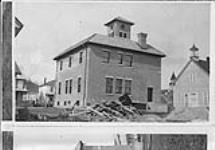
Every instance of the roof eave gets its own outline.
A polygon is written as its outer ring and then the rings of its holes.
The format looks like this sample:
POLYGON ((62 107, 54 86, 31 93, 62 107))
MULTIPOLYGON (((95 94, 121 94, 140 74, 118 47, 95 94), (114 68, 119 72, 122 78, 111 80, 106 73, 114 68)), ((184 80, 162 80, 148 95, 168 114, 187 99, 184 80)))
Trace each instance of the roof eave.
POLYGON ((83 46, 89 43, 89 41, 88 41, 84 43, 72 49, 71 49, 68 51, 53 58, 53 60, 57 60, 56 61, 70 53, 72 51, 81 47, 82 46, 83 46))

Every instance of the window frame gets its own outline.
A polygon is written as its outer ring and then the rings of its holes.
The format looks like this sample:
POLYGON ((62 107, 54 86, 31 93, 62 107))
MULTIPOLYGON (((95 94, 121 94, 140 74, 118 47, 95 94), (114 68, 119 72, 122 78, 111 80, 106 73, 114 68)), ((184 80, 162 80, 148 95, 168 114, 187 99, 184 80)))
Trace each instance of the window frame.
POLYGON ((73 85, 73 79, 70 79, 69 82, 69 93, 71 94, 72 93, 73 85))
POLYGON ((154 91, 153 87, 147 87, 147 102, 153 102, 153 91, 154 91))
POLYGON ((132 94, 132 80, 130 79, 125 79, 124 91, 125 89, 124 93, 130 95, 132 94), (130 82, 130 86, 127 86, 126 82, 130 82), (129 92, 127 92, 127 90, 129 87, 129 92))
POLYGON ((121 78, 116 78, 115 81, 115 94, 122 94, 123 92, 123 79, 121 78), (117 81, 121 81, 121 84, 118 84, 117 81))
POLYGON ((60 64, 59 70, 62 71, 63 69, 63 60, 60 60, 59 63, 60 63, 59 66, 60 64))
POLYGON ((62 87, 62 82, 58 82, 58 95, 61 95, 62 87))
POLYGON ((68 67, 71 68, 72 64, 72 56, 69 56, 69 58, 68 67))
POLYGON ((102 62, 102 63, 109 64, 110 63, 111 53, 110 51, 104 51, 102 52, 104 55, 102 62), (106 56, 106 54, 107 54, 107 55, 106 56))
POLYGON ((114 92, 114 78, 112 77, 105 77, 105 93, 108 94, 113 94, 114 92), (108 83, 109 78, 111 80, 112 81, 108 83))
POLYGON ((124 58, 125 62, 124 60, 125 63, 124 63, 126 67, 133 67, 133 55, 129 54, 126 54, 125 56, 124 54, 124 58), (128 58, 129 58, 129 60, 125 59, 128 58))
POLYGON ((123 64, 123 59, 124 61, 123 57, 124 59, 124 54, 122 53, 118 53, 117 55, 119 60, 118 64, 121 65, 123 64))
POLYGON ((83 78, 79 77, 78 76, 77 87, 77 92, 80 93, 81 91, 81 79, 83 78))
POLYGON ((79 63, 80 65, 83 61, 83 51, 80 51, 79 54, 79 63))
POLYGON ((66 80, 65 83, 65 94, 68 94, 68 80, 66 80))

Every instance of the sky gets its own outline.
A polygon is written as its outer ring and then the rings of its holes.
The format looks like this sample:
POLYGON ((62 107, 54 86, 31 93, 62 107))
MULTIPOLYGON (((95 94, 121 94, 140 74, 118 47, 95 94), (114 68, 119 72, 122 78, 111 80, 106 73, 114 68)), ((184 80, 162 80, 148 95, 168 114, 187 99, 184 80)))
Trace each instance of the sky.
POLYGON ((169 80, 173 71, 177 75, 187 62, 190 56, 190 52, 189 50, 194 43, 199 49, 200 58, 205 59, 209 54, 210 20, 210 4, 204 3, 146 3, 138 2, 134 3, 128 2, 114 2, 110 3, 88 2, 84 2, 44 3, 20 3, 15 4, 15 14, 24 25, 24 27, 15 40, 15 44, 14 57, 17 62, 26 76, 39 83, 42 83, 45 76, 48 80, 54 79, 56 69, 54 57, 69 47, 94 33, 106 34, 106 28, 104 24, 115 17, 120 16, 125 18, 135 23, 131 31, 131 39, 137 41, 137 32, 143 32, 148 33, 147 42, 167 55, 162 59, 161 82, 161 86, 163 89, 168 87, 169 80))

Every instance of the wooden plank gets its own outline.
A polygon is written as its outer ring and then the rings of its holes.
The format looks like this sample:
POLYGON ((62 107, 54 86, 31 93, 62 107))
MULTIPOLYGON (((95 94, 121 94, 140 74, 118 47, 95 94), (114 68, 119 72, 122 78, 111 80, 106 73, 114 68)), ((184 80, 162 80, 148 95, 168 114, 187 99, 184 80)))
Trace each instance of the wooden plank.
POLYGON ((5 150, 13 150, 13 132, 11 131, 3 131, 5 132, 1 132, 3 133, 2 140, 2 149, 5 150))
POLYGON ((3 120, 8 120, 6 121, 12 120, 12 2, 2 2, 2 26, 2 58, 3 62, 2 63, 2 80, 3 78, 2 85, 3 85, 2 89, 3 101, 3 120))

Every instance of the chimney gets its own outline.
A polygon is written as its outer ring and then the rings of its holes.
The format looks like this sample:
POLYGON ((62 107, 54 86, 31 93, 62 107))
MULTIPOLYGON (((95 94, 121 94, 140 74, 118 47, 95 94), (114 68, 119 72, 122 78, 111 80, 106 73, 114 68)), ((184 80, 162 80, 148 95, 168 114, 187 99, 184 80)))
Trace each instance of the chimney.
POLYGON ((48 83, 47 82, 47 78, 44 78, 44 84, 48 83))
POLYGON ((138 38, 138 42, 140 46, 144 49, 147 49, 147 40, 146 42, 147 37, 147 33, 141 33, 143 32, 137 34, 138 38))

